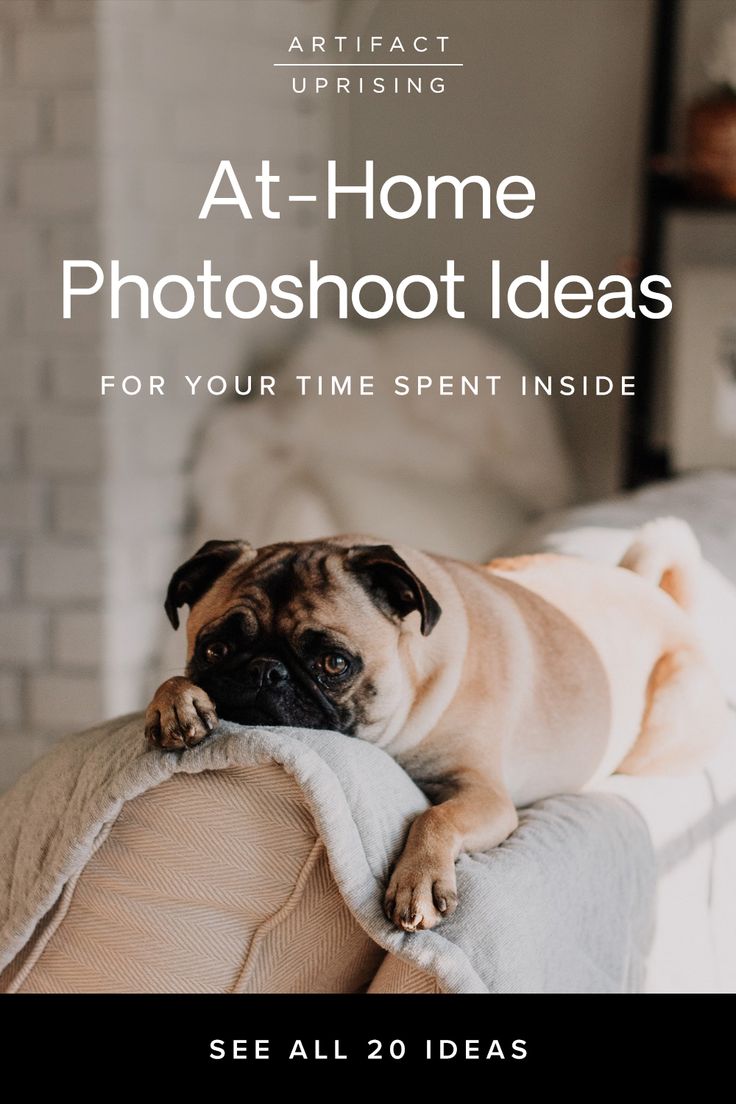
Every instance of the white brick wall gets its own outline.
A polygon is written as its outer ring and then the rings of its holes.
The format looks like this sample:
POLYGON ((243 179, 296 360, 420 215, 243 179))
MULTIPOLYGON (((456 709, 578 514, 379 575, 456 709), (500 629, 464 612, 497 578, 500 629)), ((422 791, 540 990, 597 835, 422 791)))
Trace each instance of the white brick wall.
MULTIPOLYGON (((103 141, 101 200, 104 210, 105 255, 133 259, 132 270, 155 281, 164 272, 197 272, 203 257, 212 257, 223 272, 241 272, 254 265, 264 278, 296 269, 322 248, 317 222, 302 224, 288 212, 279 223, 252 222, 247 228, 226 217, 198 223, 197 214, 220 158, 229 158, 245 175, 268 156, 298 192, 315 191, 314 173, 321 160, 330 104, 324 98, 312 113, 286 91, 286 81, 275 78, 271 62, 284 54, 290 34, 320 32, 335 16, 332 0, 304 3, 293 0, 219 0, 169 3, 165 6, 133 0, 125 6, 105 0, 99 6, 100 59, 105 86, 100 99, 103 141)), ((107 563, 110 666, 105 700, 115 712, 143 702, 153 684, 182 664, 180 640, 176 656, 159 660, 160 649, 172 635, 161 606, 170 572, 192 548, 185 527, 189 504, 185 474, 208 402, 169 397, 161 401, 105 401, 107 453, 111 466, 107 506, 113 544, 107 563)), ((213 325, 196 312, 180 322, 132 322, 104 332, 106 371, 175 374, 206 372, 231 376, 254 353, 284 332, 270 318, 247 324, 225 318, 213 325)))
POLYGON ((17 278, 25 278, 32 273, 38 273, 44 260, 43 248, 41 236, 41 227, 17 217, 10 211, 6 209, 0 222, 0 255, 3 259, 3 265, 6 270, 15 273, 17 278))
POLYGON ((54 153, 29 157, 20 165, 17 180, 19 207, 27 212, 61 216, 85 214, 95 202, 97 182, 95 161, 91 157, 54 153))
MULTIPOLYGON (((21 682, 21 678, 19 674, 6 671, 0 671, 0 713, 6 726, 18 725, 22 723, 23 717, 21 682)), ((6 752, 6 741, 3 739, 3 758, 6 752)))
POLYGON ((78 408, 88 407, 97 408, 100 389, 95 378, 96 360, 82 349, 72 347, 70 343, 68 348, 56 352, 51 356, 48 367, 48 382, 52 398, 74 405, 78 408), (90 380, 95 380, 95 386, 90 386, 90 380))
POLYGON ((29 546, 24 557, 24 589, 29 599, 46 605, 63 606, 81 600, 102 599, 101 557, 94 544, 68 543, 49 537, 43 544, 29 546))
POLYGON ((79 241, 95 253, 99 248, 96 161, 89 155, 96 145, 96 127, 88 102, 95 97, 94 0, 79 3, 44 0, 0 0, 0 148, 3 154, 0 178, 0 605, 0 789, 44 749, 55 732, 93 722, 101 713, 102 639, 98 621, 87 622, 91 634, 86 642, 72 635, 79 617, 99 616, 102 602, 102 514, 98 492, 102 478, 101 413, 84 402, 82 376, 86 372, 88 388, 99 370, 100 342, 88 310, 84 329, 65 330, 61 324, 59 266, 69 244, 79 241))
POLYGON ((161 603, 168 575, 188 549, 187 471, 193 442, 208 403, 99 400, 101 373, 181 373, 197 369, 230 375, 273 336, 269 325, 244 325, 233 319, 214 326, 196 315, 180 323, 111 324, 102 299, 80 301, 70 322, 61 317, 61 262, 66 257, 121 258, 131 269, 156 279, 164 272, 196 270, 207 255, 234 273, 257 263, 265 278, 298 265, 320 248, 316 222, 285 218, 279 226, 253 224, 244 238, 227 218, 200 224, 195 217, 220 157, 228 157, 245 168, 266 157, 276 160, 297 191, 315 190, 314 173, 326 125, 328 100, 309 113, 279 85, 271 88, 270 52, 282 53, 288 33, 321 33, 335 14, 332 0, 0 0, 0 406, 0 789, 62 732, 93 724, 104 715, 140 707, 159 670, 158 658, 167 626, 161 603))
POLYGON ((86 91, 72 91, 64 93, 60 93, 53 101, 52 129, 54 144, 62 150, 90 150, 93 145, 96 123, 96 100, 94 95, 86 91))
POLYGON ((57 481, 52 490, 52 515, 53 527, 59 534, 70 537, 88 537, 93 538, 99 535, 100 518, 102 513, 102 488, 98 483, 87 480, 57 481))
POLYGON ((31 675, 29 689, 29 702, 30 718, 33 725, 51 732, 63 733, 90 726, 93 720, 101 716, 103 708, 100 680, 94 675, 76 675, 65 672, 57 674, 31 675))
MULTIPOLYGON (((0 402, 9 404, 24 403, 40 398, 42 390, 41 384, 42 376, 42 355, 39 350, 28 344, 18 346, 7 343, 3 349, 4 370, 0 375, 0 402)), ((7 270, 19 272, 10 261, 7 270)))
POLYGON ((16 560, 15 549, 7 544, 0 544, 0 599, 8 599, 12 597, 16 589, 16 577, 15 564, 16 560))
POLYGON ((43 529, 46 515, 45 504, 47 489, 43 482, 37 479, 23 476, 17 478, 0 482, 0 536, 12 535, 19 536, 38 533, 43 529))
POLYGON ((7 151, 13 152, 31 150, 37 145, 40 133, 40 112, 41 106, 37 97, 30 93, 12 93, 6 93, 0 104, 0 147, 7 151))
POLYGON ((94 8, 95 0, 51 0, 53 16, 60 20, 69 19, 77 21, 81 21, 90 18, 90 9, 94 8))
POLYGON ((0 627, 0 662, 12 666, 36 667, 43 665, 47 658, 48 630, 48 619, 45 609, 29 606, 15 609, 11 608, 4 610, 0 627))
POLYGON ((47 406, 31 411, 28 417, 27 455, 29 468, 34 472, 50 475, 91 474, 99 472, 102 459, 101 426, 98 412, 83 413, 66 411, 62 405, 47 406))
POLYGON ((47 747, 47 737, 39 734, 29 734, 25 732, 19 734, 15 725, 8 721, 9 727, 2 740, 3 764, 2 762, 3 776, 9 783, 17 777, 30 766, 33 762, 47 747))
MULTIPOLYGON (((18 419, 10 415, 0 415, 0 472, 14 471, 17 465, 19 453, 18 442, 19 438, 18 419)), ((3 371, 8 371, 6 365, 3 371)))
POLYGON ((75 26, 63 21, 46 23, 41 20, 31 26, 20 25, 16 39, 16 76, 20 86, 46 88, 55 90, 61 88, 87 88, 92 85, 95 75, 94 5, 90 4, 80 8, 74 20, 75 26))
POLYGON ((98 611, 65 611, 54 615, 52 634, 52 658, 59 668, 96 670, 99 654, 99 642, 102 638, 102 620, 98 611))

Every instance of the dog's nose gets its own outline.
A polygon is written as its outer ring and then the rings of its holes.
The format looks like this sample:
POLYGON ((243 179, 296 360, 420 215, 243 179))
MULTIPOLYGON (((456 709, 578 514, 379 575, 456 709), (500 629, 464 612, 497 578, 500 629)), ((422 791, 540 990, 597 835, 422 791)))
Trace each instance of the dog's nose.
POLYGON ((273 688, 288 679, 288 671, 284 664, 277 659, 270 657, 258 657, 251 660, 246 670, 246 678, 250 686, 255 689, 266 687, 273 688))

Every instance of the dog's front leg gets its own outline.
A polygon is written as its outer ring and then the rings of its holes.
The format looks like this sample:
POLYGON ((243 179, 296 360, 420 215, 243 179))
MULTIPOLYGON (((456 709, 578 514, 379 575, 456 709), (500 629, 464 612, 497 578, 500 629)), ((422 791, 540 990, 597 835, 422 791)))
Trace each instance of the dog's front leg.
POLYGON ((431 928, 454 911, 457 904, 455 861, 461 851, 489 849, 505 840, 518 825, 518 817, 511 799, 500 786, 477 780, 460 784, 451 797, 421 814, 411 826, 405 847, 391 876, 384 900, 384 910, 388 919, 407 932, 431 928))
POLYGON ((181 750, 201 742, 217 725, 217 716, 215 707, 206 692, 183 676, 168 678, 157 690, 145 713, 145 736, 151 744, 167 750, 181 750))

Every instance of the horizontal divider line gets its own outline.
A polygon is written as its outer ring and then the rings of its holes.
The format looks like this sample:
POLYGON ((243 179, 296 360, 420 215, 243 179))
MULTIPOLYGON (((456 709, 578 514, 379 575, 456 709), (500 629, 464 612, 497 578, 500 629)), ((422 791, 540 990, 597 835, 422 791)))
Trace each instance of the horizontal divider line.
POLYGON ((436 68, 459 67, 463 67, 464 63, 273 63, 273 67, 289 67, 293 68, 302 67, 315 67, 319 68, 328 67, 362 67, 371 68, 394 67, 431 67, 436 68))

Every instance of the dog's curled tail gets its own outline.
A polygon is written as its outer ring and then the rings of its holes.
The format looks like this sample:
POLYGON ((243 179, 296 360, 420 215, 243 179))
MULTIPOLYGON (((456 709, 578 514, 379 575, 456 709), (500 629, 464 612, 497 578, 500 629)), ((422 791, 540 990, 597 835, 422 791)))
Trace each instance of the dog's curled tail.
POLYGON ((622 558, 619 565, 640 575, 665 591, 684 609, 691 610, 694 604, 702 558, 700 546, 690 526, 680 518, 665 517, 651 521, 638 530, 632 543, 622 558))

